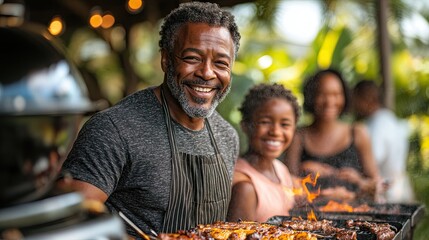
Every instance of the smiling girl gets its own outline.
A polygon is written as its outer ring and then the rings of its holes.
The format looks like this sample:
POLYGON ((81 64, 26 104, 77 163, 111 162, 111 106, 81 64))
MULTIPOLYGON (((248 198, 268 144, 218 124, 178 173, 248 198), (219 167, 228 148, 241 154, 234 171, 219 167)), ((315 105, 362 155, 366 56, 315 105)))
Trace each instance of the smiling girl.
POLYGON ((238 159, 235 169, 233 181, 232 199, 229 207, 228 220, 233 221, 241 220, 258 221, 262 222, 275 215, 287 215, 294 204, 294 196, 288 193, 293 186, 292 178, 287 167, 277 159, 289 146, 293 138, 300 112, 299 106, 295 97, 291 91, 278 84, 259 84, 250 89, 240 109, 242 116, 241 126, 248 139, 249 145, 247 152, 238 159))

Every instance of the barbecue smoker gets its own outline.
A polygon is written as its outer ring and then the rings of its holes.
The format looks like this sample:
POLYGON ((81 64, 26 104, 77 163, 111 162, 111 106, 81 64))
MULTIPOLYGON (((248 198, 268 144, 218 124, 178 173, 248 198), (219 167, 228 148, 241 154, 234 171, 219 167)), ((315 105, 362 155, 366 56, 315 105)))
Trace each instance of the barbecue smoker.
POLYGON ((86 88, 79 74, 67 60, 57 44, 48 33, 39 30, 38 26, 24 25, 19 27, 0 27, 0 239, 125 239, 125 230, 121 219, 106 212, 103 204, 89 202, 76 192, 65 193, 56 191, 54 185, 60 167, 78 130, 80 120, 84 114, 97 110, 97 106, 89 101, 86 88))

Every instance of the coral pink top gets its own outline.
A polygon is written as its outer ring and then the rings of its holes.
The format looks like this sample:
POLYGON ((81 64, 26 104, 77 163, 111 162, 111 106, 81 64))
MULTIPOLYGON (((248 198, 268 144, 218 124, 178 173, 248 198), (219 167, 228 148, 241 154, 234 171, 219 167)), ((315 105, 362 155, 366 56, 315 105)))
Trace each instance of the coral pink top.
POLYGON ((289 211, 294 205, 294 197, 291 190, 292 190, 293 184, 291 175, 287 167, 283 163, 276 159, 273 162, 274 169, 277 175, 280 180, 280 184, 272 182, 272 181, 259 172, 244 159, 241 158, 237 160, 235 171, 240 172, 248 176, 253 184, 256 191, 258 203, 257 202, 256 217, 255 221, 266 222, 271 217, 277 215, 281 215, 285 216, 289 215, 289 211))

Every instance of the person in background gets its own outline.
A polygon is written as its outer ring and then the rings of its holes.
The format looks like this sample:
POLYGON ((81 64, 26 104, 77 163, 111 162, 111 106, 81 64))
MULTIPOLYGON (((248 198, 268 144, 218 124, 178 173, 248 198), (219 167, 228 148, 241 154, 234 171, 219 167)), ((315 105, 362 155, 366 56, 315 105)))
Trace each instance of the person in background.
POLYGON ((239 219, 263 222, 274 215, 288 215, 289 211, 294 205, 294 197, 291 193, 293 185, 291 174, 285 165, 277 159, 289 146, 292 140, 300 113, 300 109, 296 99, 291 91, 278 84, 259 84, 250 89, 240 109, 242 116, 241 126, 248 139, 248 151, 238 159, 234 173, 232 197, 228 213, 228 220, 235 221, 239 219))
POLYGON ((285 161, 292 173, 300 176, 320 174, 317 184, 322 188, 318 200, 330 200, 353 201, 362 199, 375 200, 378 190, 379 173, 373 155, 368 132, 365 126, 361 124, 350 124, 340 118, 347 110, 349 103, 348 89, 345 81, 340 73, 333 69, 325 69, 318 72, 305 81, 303 90, 304 100, 303 109, 312 115, 314 121, 309 125, 298 128, 290 148, 285 153, 285 161))
POLYGON ((370 135, 375 158, 379 168, 381 177, 383 178, 387 188, 384 197, 387 202, 402 203, 414 202, 414 193, 406 171, 406 165, 409 147, 408 137, 409 135, 409 127, 406 121, 398 119, 393 111, 385 107, 382 102, 383 95, 375 82, 370 80, 362 80, 356 84, 353 90, 353 107, 357 120, 363 120, 369 130, 370 135))
MULTIPOLYGON (((86 197, 104 202, 111 212, 120 212, 146 233, 152 231, 168 233, 220 220, 225 220, 230 200, 233 169, 239 150, 238 134, 232 126, 214 110, 231 89, 231 72, 239 47, 240 35, 233 15, 216 4, 205 2, 187 2, 180 5, 165 18, 160 31, 161 68, 165 72, 163 84, 139 91, 125 98, 114 106, 92 116, 82 128, 62 168, 64 177, 58 182, 63 188, 70 187, 84 193, 86 197)), ((137 237, 136 232, 131 228, 126 229, 130 235, 137 237)))

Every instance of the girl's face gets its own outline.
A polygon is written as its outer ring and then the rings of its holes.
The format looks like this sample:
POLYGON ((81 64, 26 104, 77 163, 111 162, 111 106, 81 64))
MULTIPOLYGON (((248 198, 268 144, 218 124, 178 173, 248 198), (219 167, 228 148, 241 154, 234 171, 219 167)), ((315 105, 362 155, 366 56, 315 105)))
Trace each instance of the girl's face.
POLYGON ((253 127, 247 132, 249 137, 249 144, 252 151, 264 159, 274 159, 280 156, 290 145, 296 128, 294 110, 292 106, 287 100, 280 98, 275 98, 269 100, 255 110, 252 117, 253 123, 253 127))
POLYGON ((316 93, 315 100, 314 113, 316 118, 323 119, 330 119, 334 120, 338 118, 343 110, 345 105, 345 98, 343 89, 340 81, 335 74, 324 74, 320 80, 320 84, 316 93))

